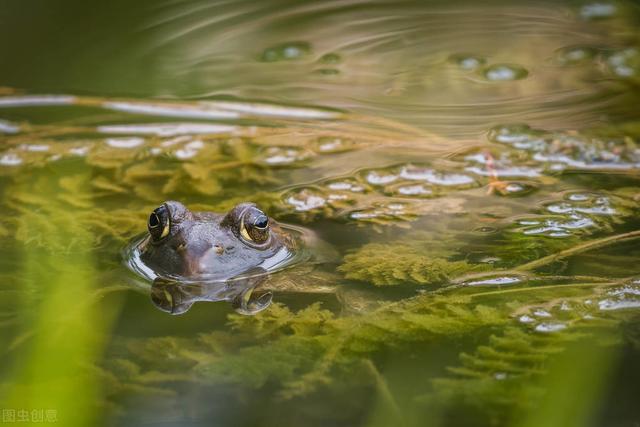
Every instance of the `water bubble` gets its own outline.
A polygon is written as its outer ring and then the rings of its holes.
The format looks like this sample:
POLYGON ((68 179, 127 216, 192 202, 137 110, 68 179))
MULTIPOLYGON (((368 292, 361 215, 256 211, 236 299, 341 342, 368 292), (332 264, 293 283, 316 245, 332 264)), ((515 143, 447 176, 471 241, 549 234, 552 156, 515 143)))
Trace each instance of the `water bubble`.
POLYGON ((573 214, 577 213, 593 215, 613 215, 618 212, 612 207, 608 198, 603 196, 599 197, 589 197, 582 199, 587 195, 581 194, 576 195, 580 200, 570 199, 571 195, 567 196, 568 201, 551 203, 546 206, 546 210, 552 213, 561 214, 573 214))
POLYGON ((5 166, 17 166, 21 164, 22 164, 23 160, 15 154, 11 153, 3 154, 0 158, 0 165, 5 166))
POLYGON ((424 184, 401 184, 395 186, 388 189, 388 193, 392 195, 406 196, 419 197, 431 196, 433 193, 432 189, 428 187, 424 184))
POLYGON ((368 189, 360 183, 352 180, 339 180, 324 184, 323 187, 324 192, 328 200, 333 207, 341 208, 345 207, 345 203, 351 205, 363 195, 368 189))
POLYGON ((486 59, 482 57, 474 55, 466 54, 454 54, 449 57, 449 62, 456 64, 460 69, 467 71, 472 71, 477 69, 482 66, 486 63, 486 59))
POLYGON ((615 139, 604 139, 587 137, 576 133, 558 133, 548 137, 548 142, 531 151, 535 151, 531 159, 538 162, 552 163, 552 166, 565 165, 560 170, 568 167, 581 170, 605 170, 614 169, 623 170, 640 168, 640 150, 633 141, 627 138, 615 139))
POLYGON ((396 203, 391 203, 386 206, 389 208, 389 210, 397 212, 401 212, 405 209, 405 205, 406 204, 394 202, 396 203))
POLYGON ((69 153, 73 155, 81 157, 86 156, 90 149, 90 147, 88 146, 82 146, 78 147, 73 147, 69 149, 69 153))
POLYGON ((343 191, 357 193, 362 193, 365 191, 365 187, 359 183, 353 180, 339 180, 335 181, 327 182, 326 186, 328 189, 336 191, 343 191))
POLYGON ((262 151, 262 162, 268 165, 276 166, 289 165, 306 160, 309 156, 308 152, 295 147, 268 147, 262 151))
POLYGON ((369 184, 376 185, 386 185, 391 183, 395 181, 399 178, 397 174, 387 170, 371 170, 365 173, 365 179, 369 184))
POLYGON ((477 183, 473 178, 465 174, 441 172, 428 168, 410 165, 402 167, 400 173, 400 177, 409 180, 419 180, 426 181, 434 185, 449 186, 466 186, 477 183))
POLYGON ((196 156, 198 152, 196 150, 180 149, 179 149, 174 152, 175 157, 181 160, 185 160, 190 159, 196 156))
POLYGON ((640 287, 632 285, 627 285, 620 288, 612 290, 607 293, 609 297, 598 302, 598 306, 601 311, 609 311, 640 308, 640 287))
POLYGON ((481 176, 504 177, 523 177, 532 178, 539 177, 543 169, 539 167, 517 166, 513 166, 501 165, 500 163, 496 163, 492 168, 486 167, 471 166, 464 169, 467 171, 481 176))
POLYGON ((306 42, 290 42, 268 48, 263 51, 262 57, 262 61, 267 62, 271 62, 295 60, 301 59, 307 56, 311 53, 311 45, 306 42))
POLYGON ((596 225, 592 219, 581 215, 573 214, 568 217, 548 218, 537 221, 526 221, 520 220, 518 223, 525 226, 521 230, 524 235, 542 235, 552 237, 569 237, 576 231, 590 228, 596 225))
POLYGON ((538 317, 547 318, 552 317, 550 313, 547 311, 543 309, 536 309, 533 313, 534 316, 538 317))
POLYGON ((352 212, 349 216, 351 219, 358 220, 362 220, 373 219, 383 215, 383 213, 379 211, 371 209, 372 210, 365 210, 352 212))
POLYGON ((323 136, 314 141, 313 146, 315 151, 321 154, 327 154, 338 153, 348 151, 354 149, 356 144, 354 140, 338 137, 323 136))
POLYGON ((503 125, 492 129, 488 135, 488 139, 493 142, 497 142, 511 145, 515 148, 530 151, 541 151, 545 149, 547 145, 545 138, 545 133, 541 131, 531 129, 528 125, 516 124, 511 125, 503 125))
POLYGON ((317 191, 309 188, 305 188, 285 196, 285 203, 286 203, 294 207, 296 211, 308 211, 326 206, 327 200, 323 195, 317 191))
POLYGON ((583 19, 590 20, 604 19, 609 18, 615 15, 617 11, 617 9, 615 5, 611 3, 599 2, 593 2, 595 3, 584 4, 580 9, 580 15, 583 19))
POLYGON ((401 220, 406 219, 406 215, 412 215, 406 204, 397 202, 393 202, 391 203, 380 203, 370 208, 354 211, 349 214, 349 218, 356 220, 376 220, 376 222, 401 220))
POLYGON ((348 194, 338 193, 330 193, 327 195, 327 199, 330 203, 343 202, 348 201, 351 199, 348 194))
MULTIPOLYGON (((485 151, 468 154, 464 156, 463 160, 470 163, 475 163, 479 165, 465 167, 465 170, 480 176, 497 177, 524 177, 533 178, 541 175, 543 168, 539 166, 534 167, 526 165, 522 165, 516 164, 523 161, 522 156, 517 156, 510 152, 503 152, 495 155, 485 150, 485 151)), ((503 129, 495 132, 505 132, 505 134, 492 134, 491 137, 494 138, 509 140, 508 139, 516 136, 507 134, 503 129)))
POLYGON ((36 152, 45 152, 49 150, 51 146, 44 144, 22 144, 21 143, 20 148, 25 151, 36 152))
POLYGON ((635 48, 626 48, 614 52, 609 55, 606 62, 610 70, 615 74, 620 77, 626 78, 640 75, 640 51, 635 48))
POLYGON ((487 80, 494 81, 512 81, 526 78, 528 75, 528 71, 524 67, 514 64, 495 64, 487 67, 483 70, 483 74, 487 80))
POLYGON ((144 139, 135 137, 129 138, 106 138, 105 143, 111 147, 116 148, 124 148, 122 149, 134 148, 144 144, 144 139))
POLYGON ((502 189, 504 190, 499 192, 499 194, 507 196, 523 196, 528 194, 537 189, 537 185, 532 183, 524 182, 508 182, 502 189))
POLYGON ((600 310, 605 311, 625 309, 634 308, 640 308, 640 299, 620 299, 618 300, 606 299, 599 302, 599 306, 600 310))
POLYGON ((9 122, 4 120, 0 120, 0 133, 9 134, 13 134, 18 133, 20 129, 19 126, 13 124, 9 122))
POLYGON ((577 65, 586 63, 592 61, 596 56, 598 52, 597 49, 591 47, 575 46, 567 47, 560 49, 556 52, 556 58, 558 63, 562 65, 577 65))
POLYGON ((541 323, 535 327, 535 331, 537 332, 546 333, 550 333, 557 332, 563 330, 567 328, 567 325, 562 323, 541 323))
POLYGON ((499 372, 494 374, 494 378, 499 381, 505 380, 507 378, 507 374, 503 372, 499 372))
POLYGON ((409 165, 403 167, 400 172, 400 176, 405 179, 412 180, 426 180, 433 175, 433 169, 424 167, 409 165))
POLYGON ((527 324, 536 322, 537 321, 533 318, 527 315, 523 315, 519 317, 519 321, 522 323, 523 323, 527 324))
MULTIPOLYGON (((628 285, 621 288, 612 290, 608 292, 608 295, 618 296, 622 296, 631 295, 640 296, 640 287, 628 285)), ((635 284, 640 284, 640 280, 636 280, 632 283, 635 284)))
POLYGON ((568 200, 575 201, 586 201, 590 199, 590 196, 586 194, 576 193, 572 193, 574 194, 569 194, 567 197, 568 200))
POLYGON ((189 159, 196 156, 199 151, 204 147, 204 143, 200 140, 193 140, 184 145, 183 147, 175 151, 174 155, 178 158, 182 160, 189 159))

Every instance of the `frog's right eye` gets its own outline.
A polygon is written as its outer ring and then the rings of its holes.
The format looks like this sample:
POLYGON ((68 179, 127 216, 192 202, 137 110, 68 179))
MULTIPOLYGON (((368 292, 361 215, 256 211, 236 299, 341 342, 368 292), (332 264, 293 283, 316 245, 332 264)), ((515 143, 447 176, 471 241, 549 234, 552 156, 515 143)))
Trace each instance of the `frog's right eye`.
POLYGON ((164 204, 151 213, 149 217, 148 224, 148 230, 154 242, 155 241, 159 241, 166 237, 169 233, 171 224, 169 210, 164 204))

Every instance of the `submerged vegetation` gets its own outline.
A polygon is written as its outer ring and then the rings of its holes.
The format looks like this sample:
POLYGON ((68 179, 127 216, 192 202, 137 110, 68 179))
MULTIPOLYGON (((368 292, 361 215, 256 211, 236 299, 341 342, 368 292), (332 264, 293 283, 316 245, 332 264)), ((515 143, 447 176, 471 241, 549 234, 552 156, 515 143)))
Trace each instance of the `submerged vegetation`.
MULTIPOLYGON (((258 142, 261 137, 181 136, 171 154, 153 155, 155 147, 173 146, 175 137, 145 139, 138 145, 126 139, 110 139, 81 156, 45 160, 17 166, 30 172, 4 174, 3 206, 11 213, 1 220, 4 240, 19 242, 25 252, 46 258, 50 274, 64 278, 59 265, 83 252, 113 253, 139 231, 157 201, 183 193, 196 209, 223 211, 243 200, 254 200, 279 217, 308 224, 323 221, 341 232, 368 233, 364 243, 343 245, 340 264, 320 266, 321 273, 291 275, 298 288, 323 286, 315 280, 337 287, 335 297, 290 304, 278 302, 255 316, 224 314, 222 323, 189 336, 162 333, 148 337, 116 336, 107 348, 104 360, 98 355, 109 335, 109 323, 88 342, 91 351, 67 358, 64 373, 79 380, 60 384, 67 394, 100 381, 107 385, 105 391, 77 404, 92 412, 101 407, 125 415, 135 410, 125 396, 136 395, 166 403, 160 416, 178 416, 183 388, 224 388, 243 400, 267 393, 275 406, 310 405, 319 397, 326 404, 338 404, 345 394, 363 390, 346 413, 352 413, 367 393, 372 393, 380 419, 399 417, 412 424, 434 413, 434 425, 475 417, 479 424, 534 423, 538 408, 546 408, 551 418, 557 415, 557 403, 548 399, 565 382, 581 390, 571 405, 582 417, 595 402, 622 351, 636 343, 623 329, 637 321, 640 287, 635 266, 607 265, 607 260, 625 259, 615 251, 627 244, 630 259, 637 255, 639 197, 634 174, 621 174, 622 184, 583 190, 567 190, 557 170, 546 179, 535 174, 535 192, 507 199, 493 189, 506 185, 505 158, 488 154, 494 147, 430 164, 402 163, 319 179, 299 187, 280 187, 283 178, 303 166, 322 165, 322 157, 303 144, 294 149, 258 142), (396 364, 408 357, 410 366, 421 369, 412 358, 428 357, 433 345, 450 351, 445 360, 430 360, 424 374, 403 372, 396 364), (594 368, 588 384, 576 377, 567 358, 586 354, 579 369, 594 368), (129 164, 116 156, 123 150, 134 150, 137 160, 129 164), (194 150, 193 155, 181 160, 180 150, 194 150), (404 389, 406 381, 415 382, 410 393, 404 389), (589 255, 607 255, 604 262, 589 255), (421 186, 401 193, 402 187, 421 186), (496 205, 481 203, 489 197, 496 205)), ((86 258, 87 276, 72 276, 80 288, 36 290, 45 273, 34 268, 19 284, 41 294, 35 308, 74 299, 83 307, 73 318, 44 327, 38 323, 20 322, 21 334, 11 342, 9 353, 29 357, 58 345, 45 339, 92 319, 103 298, 133 289, 114 256, 103 259, 86 258)), ((25 381, 19 393, 4 392, 10 402, 53 402, 63 408, 74 403, 51 398, 26 371, 11 381, 25 381), (30 386, 45 392, 32 394, 30 386)), ((489 144, 497 138, 516 140, 519 150, 544 133, 523 127, 488 131, 489 144)), ((57 156, 69 148, 51 144, 47 155, 57 156)), ((629 140, 633 126, 622 124, 619 129, 629 140)), ((610 128, 588 131, 600 135, 616 133, 610 128)), ((270 279, 286 283, 287 270, 270 279)), ((629 158, 620 156, 609 161, 627 165, 629 158)), ((511 156, 508 161, 531 161, 526 157, 511 156)), ((349 156, 350 150, 338 150, 331 155, 349 156)), ((89 412, 76 420, 89 420, 89 412)))

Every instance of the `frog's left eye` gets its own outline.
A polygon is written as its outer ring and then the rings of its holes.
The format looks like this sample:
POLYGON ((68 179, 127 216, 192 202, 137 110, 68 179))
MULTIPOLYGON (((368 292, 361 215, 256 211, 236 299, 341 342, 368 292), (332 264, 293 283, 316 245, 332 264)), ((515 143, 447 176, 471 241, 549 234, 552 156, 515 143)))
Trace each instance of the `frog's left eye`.
POLYGON ((240 232, 242 236, 247 242, 261 245, 267 242, 270 236, 269 225, 269 219, 263 212, 253 206, 252 208, 247 209, 242 217, 240 227, 240 232))
POLYGON ((148 230, 151 236, 154 241, 160 241, 168 235, 170 231, 170 216, 168 208, 164 205, 162 205, 151 213, 149 217, 148 224, 148 230))

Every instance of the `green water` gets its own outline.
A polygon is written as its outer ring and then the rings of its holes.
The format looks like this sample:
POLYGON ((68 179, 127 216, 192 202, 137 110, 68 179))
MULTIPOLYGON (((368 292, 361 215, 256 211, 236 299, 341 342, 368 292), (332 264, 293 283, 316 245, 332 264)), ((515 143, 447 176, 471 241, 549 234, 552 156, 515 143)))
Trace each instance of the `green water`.
POLYGON ((169 1, 106 2, 6 0, 0 4, 0 412, 2 423, 125 426, 249 425, 440 426, 636 426, 640 421, 640 262, 640 5, 636 2, 419 2, 169 1), (127 269, 122 250, 145 229, 149 213, 165 200, 180 200, 192 209, 224 212, 241 201, 253 201, 274 218, 315 233, 333 254, 319 265, 300 265, 269 277, 275 289, 272 305, 256 316, 239 315, 228 302, 197 302, 187 313, 174 317, 156 308, 149 295, 149 284, 127 269))

